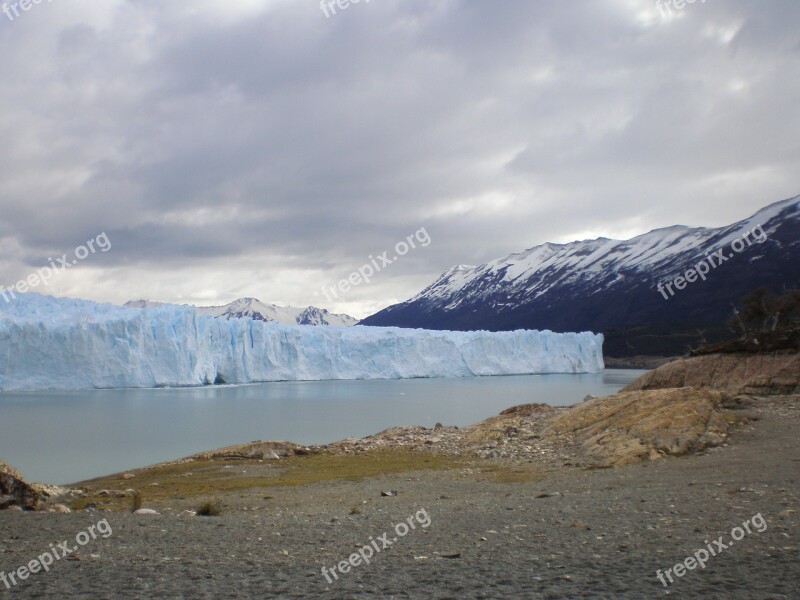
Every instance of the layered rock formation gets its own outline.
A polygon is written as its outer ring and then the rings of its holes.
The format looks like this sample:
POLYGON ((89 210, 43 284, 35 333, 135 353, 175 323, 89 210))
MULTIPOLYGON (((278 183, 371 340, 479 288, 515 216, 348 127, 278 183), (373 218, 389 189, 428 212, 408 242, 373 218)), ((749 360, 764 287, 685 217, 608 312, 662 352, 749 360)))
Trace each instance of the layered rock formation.
POLYGON ((43 499, 43 493, 34 486, 25 482, 19 472, 0 460, 0 510, 9 508, 13 506, 17 506, 26 510, 36 510, 43 499))
POLYGON ((672 389, 625 392, 602 398, 593 399, 570 409, 552 420, 543 433, 543 438, 565 437, 586 460, 599 466, 616 466, 664 456, 681 456, 723 444, 727 440, 731 424, 744 418, 728 411, 728 407, 738 406, 725 393, 705 388, 676 388, 672 389))
POLYGON ((623 391, 648 390, 688 387, 707 387, 735 394, 768 395, 800 394, 800 354, 775 354, 717 354, 676 360, 647 373, 626 387, 623 391))

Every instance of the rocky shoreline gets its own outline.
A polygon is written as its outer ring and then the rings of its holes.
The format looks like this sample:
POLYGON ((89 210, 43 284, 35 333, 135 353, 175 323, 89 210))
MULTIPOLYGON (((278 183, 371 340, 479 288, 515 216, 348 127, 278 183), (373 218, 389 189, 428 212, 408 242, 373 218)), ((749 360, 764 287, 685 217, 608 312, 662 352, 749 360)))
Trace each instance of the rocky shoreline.
POLYGON ((521 405, 470 427, 396 427, 368 437, 309 447, 286 442, 257 442, 206 452, 176 461, 75 484, 68 489, 27 485, 13 469, 0 465, 4 494, 13 487, 35 512, 0 511, 0 570, 11 570, 35 549, 105 516, 116 534, 53 573, 8 590, 13 595, 39 598, 46 588, 68 597, 91 593, 107 597, 303 597, 646 598, 675 593, 680 597, 727 598, 795 598, 800 583, 796 512, 800 494, 798 355, 767 357, 700 357, 672 362, 649 373, 618 394, 559 409, 543 404, 521 405), (671 567, 710 536, 716 537, 755 513, 762 513, 770 527, 702 571, 665 588, 654 576, 655 569, 671 567), (358 547, 423 508, 431 515, 431 527, 409 535, 373 564, 353 569, 353 575, 328 583, 319 570, 345 559, 358 547), (222 516, 206 519, 194 515, 208 503, 217 502, 222 516), (130 515, 137 502, 145 510, 130 515))

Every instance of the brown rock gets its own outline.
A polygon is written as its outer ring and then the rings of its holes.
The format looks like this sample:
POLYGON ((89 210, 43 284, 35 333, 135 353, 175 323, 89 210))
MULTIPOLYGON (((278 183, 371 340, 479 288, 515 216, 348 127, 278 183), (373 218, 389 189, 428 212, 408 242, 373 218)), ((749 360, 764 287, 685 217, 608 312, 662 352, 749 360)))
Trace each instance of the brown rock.
POLYGON ((13 504, 17 505, 27 510, 34 510, 38 508, 45 495, 30 484, 22 480, 20 473, 5 463, 0 462, 0 496, 10 496, 13 500, 13 504))
POLYGON ((532 414, 543 412, 547 413, 552 411, 552 407, 550 405, 537 403, 516 405, 502 411, 499 415, 510 415, 515 414, 521 416, 534 415, 532 414))
POLYGON ((10 474, 18 479, 22 479, 21 473, 6 463, 0 460, 0 473, 10 474))
POLYGON ((626 387, 623 391, 646 390, 687 387, 708 387, 737 394, 772 395, 800 393, 800 354, 773 354, 720 354, 681 359, 667 364, 647 373, 626 387))
POLYGON ((680 456, 720 444, 727 439, 728 422, 720 413, 724 393, 703 388, 679 388, 673 389, 627 392, 593 400, 571 408, 552 420, 543 433, 545 438, 554 439, 566 434, 573 437, 580 451, 595 463, 602 466, 622 465, 661 455, 680 456))
POLYGON ((259 441, 246 444, 236 445, 194 455, 187 458, 191 460, 248 459, 274 459, 274 456, 283 457, 294 454, 301 455, 310 453, 309 449, 291 442, 281 441, 259 441))

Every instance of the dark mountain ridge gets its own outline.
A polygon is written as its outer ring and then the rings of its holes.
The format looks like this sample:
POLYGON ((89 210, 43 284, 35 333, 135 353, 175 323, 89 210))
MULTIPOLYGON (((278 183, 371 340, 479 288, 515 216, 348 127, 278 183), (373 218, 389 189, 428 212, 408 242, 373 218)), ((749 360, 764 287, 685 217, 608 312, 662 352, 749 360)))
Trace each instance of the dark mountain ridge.
POLYGON ((620 357, 639 355, 680 355, 704 339, 711 342, 729 335, 728 323, 735 303, 755 288, 764 287, 777 293, 800 282, 800 196, 765 207, 750 218, 719 228, 670 227, 654 230, 629 240, 596 239, 562 244, 548 243, 478 266, 454 266, 411 300, 391 306, 361 321, 362 325, 461 330, 549 329, 555 331, 592 331, 605 333, 607 356, 620 357))

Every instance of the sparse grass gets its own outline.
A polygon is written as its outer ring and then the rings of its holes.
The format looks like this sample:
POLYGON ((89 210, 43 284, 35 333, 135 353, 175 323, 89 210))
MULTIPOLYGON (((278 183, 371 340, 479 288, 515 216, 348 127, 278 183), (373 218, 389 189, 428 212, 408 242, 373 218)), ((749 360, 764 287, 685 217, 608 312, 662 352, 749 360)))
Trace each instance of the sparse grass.
MULTIPOLYGON (((246 490, 305 485, 336 480, 356 481, 370 477, 428 470, 444 470, 475 465, 473 460, 430 453, 416 453, 401 449, 376 451, 357 455, 340 455, 320 454, 290 457, 277 461, 260 463, 256 460, 202 460, 162 465, 137 471, 137 484, 148 489, 148 502, 156 505, 177 500, 241 492, 246 490), (153 483, 158 483, 158 487, 149 487, 153 483)), ((121 499, 90 494, 71 503, 72 509, 81 510, 88 502, 95 502, 99 507, 115 510, 125 509, 131 497, 121 499)), ((96 492, 105 489, 113 491, 123 490, 126 485, 113 475, 80 483, 75 485, 89 487, 96 492)))
POLYGON ((198 508, 196 512, 197 516, 204 516, 213 517, 221 515, 221 500, 211 500, 202 503, 198 508))
POLYGON ((591 464, 586 464, 579 468, 584 471, 589 471, 602 470, 613 469, 615 465, 611 464, 593 463, 591 464))
MULTIPOLYGON (((148 489, 148 503, 155 506, 195 500, 204 497, 225 497, 230 494, 239 494, 248 490, 262 490, 267 493, 267 488, 306 485, 337 480, 358 481, 366 478, 424 471, 455 471, 457 477, 483 477, 491 483, 522 483, 540 480, 544 474, 540 469, 491 463, 471 458, 432 453, 422 453, 401 449, 375 451, 356 455, 341 455, 321 454, 288 457, 279 461, 238 460, 211 459, 161 465, 137 471, 137 484, 148 489), (464 475, 463 468, 470 470, 475 475, 464 475), (151 487, 152 482, 160 485, 151 487)), ((89 501, 95 503, 102 509, 124 510, 130 506, 131 497, 98 496, 97 492, 104 489, 114 492, 126 489, 117 476, 112 475, 74 485, 88 487, 95 492, 73 501, 70 507, 81 511, 89 501)), ((264 499, 273 499, 268 494, 258 495, 264 499)))
POLYGON ((481 468, 481 473, 487 477, 492 483, 522 483, 536 481, 542 479, 542 473, 529 468, 500 465, 489 465, 481 468))

